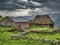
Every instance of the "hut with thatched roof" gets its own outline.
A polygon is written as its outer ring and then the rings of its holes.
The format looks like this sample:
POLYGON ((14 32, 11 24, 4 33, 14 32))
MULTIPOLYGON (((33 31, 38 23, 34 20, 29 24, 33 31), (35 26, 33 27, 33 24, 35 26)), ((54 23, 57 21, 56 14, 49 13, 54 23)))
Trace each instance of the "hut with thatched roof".
POLYGON ((54 26, 54 24, 52 20, 49 16, 50 15, 38 15, 31 21, 31 25, 35 25, 43 27, 49 27, 53 28, 54 26))

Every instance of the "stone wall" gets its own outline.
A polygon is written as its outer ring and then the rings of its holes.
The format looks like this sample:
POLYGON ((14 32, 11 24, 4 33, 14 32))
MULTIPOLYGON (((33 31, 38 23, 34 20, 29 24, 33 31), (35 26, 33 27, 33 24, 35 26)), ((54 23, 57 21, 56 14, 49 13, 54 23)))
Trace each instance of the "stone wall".
POLYGON ((10 19, 6 17, 6 19, 5 17, 1 23, 2 25, 7 26, 12 26, 13 24, 12 20, 10 20, 10 19))
POLYGON ((13 25, 18 29, 23 28, 21 29, 28 28, 30 27, 30 23, 28 22, 22 22, 20 23, 14 23, 13 25))

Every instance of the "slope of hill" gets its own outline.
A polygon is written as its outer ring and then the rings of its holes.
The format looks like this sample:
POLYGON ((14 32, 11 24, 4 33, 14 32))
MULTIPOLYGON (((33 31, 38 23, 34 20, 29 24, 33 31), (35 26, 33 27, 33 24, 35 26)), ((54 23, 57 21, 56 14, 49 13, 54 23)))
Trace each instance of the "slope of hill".
POLYGON ((3 19, 2 15, 1 17, 0 15, 0 21, 4 20, 3 19))

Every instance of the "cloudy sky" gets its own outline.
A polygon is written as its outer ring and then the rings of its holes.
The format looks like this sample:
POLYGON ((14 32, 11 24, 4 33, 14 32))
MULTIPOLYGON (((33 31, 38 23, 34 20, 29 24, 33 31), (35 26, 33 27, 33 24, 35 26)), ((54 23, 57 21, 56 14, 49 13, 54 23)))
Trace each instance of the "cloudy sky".
POLYGON ((21 16, 32 15, 41 14, 39 15, 45 14, 49 14, 54 22, 55 22, 55 26, 58 27, 60 27, 59 24, 60 26, 60 0, 0 0, 0 15, 5 16, 21 16))
POLYGON ((0 13, 1 11, 0 15, 7 16, 5 15, 13 16, 11 15, 15 16, 19 16, 22 15, 22 16, 34 14, 36 13, 37 14, 44 14, 53 13, 51 14, 56 13, 60 13, 60 0, 0 0, 0 11, 1 9, 0 13))

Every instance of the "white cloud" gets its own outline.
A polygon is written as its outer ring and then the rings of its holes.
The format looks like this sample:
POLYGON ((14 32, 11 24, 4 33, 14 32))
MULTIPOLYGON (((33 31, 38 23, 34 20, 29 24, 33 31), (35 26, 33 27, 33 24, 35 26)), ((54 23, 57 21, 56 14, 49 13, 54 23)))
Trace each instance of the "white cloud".
POLYGON ((28 0, 18 0, 18 2, 28 2, 28 0))
POLYGON ((21 16, 32 15, 36 15, 41 14, 39 15, 43 14, 47 14, 51 12, 51 13, 55 13, 50 11, 52 10, 47 7, 42 7, 44 8, 37 8, 33 10, 34 9, 17 9, 14 11, 5 11, 7 10, 3 11, 0 11, 0 15, 7 16, 21 16))
POLYGON ((0 11, 0 15, 5 16, 25 16, 30 14, 28 13, 32 10, 28 9, 23 10, 25 9, 18 9, 15 11, 0 11))
POLYGON ((51 12, 51 9, 50 9, 46 7, 42 8, 36 8, 36 9, 31 11, 30 14, 32 15, 36 15, 47 14, 51 12))
POLYGON ((37 6, 42 6, 42 4, 37 2, 32 1, 30 2, 37 6))
POLYGON ((50 13, 53 13, 51 14, 59 13, 60 13, 60 12, 56 11, 54 11, 50 13))
POLYGON ((43 14, 46 14, 50 12, 52 10, 46 7, 43 8, 37 8, 33 10, 31 9, 16 9, 16 11, 0 11, 0 15, 7 16, 23 16, 30 15, 34 15, 41 14, 39 15, 43 14))
POLYGON ((20 5, 16 3, 14 4, 20 7, 25 8, 27 7, 25 6, 20 5))
POLYGON ((28 2, 28 0, 24 0, 22 1, 28 2))

